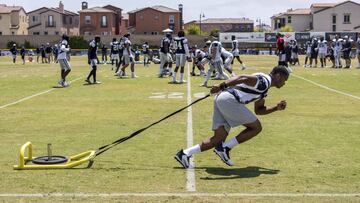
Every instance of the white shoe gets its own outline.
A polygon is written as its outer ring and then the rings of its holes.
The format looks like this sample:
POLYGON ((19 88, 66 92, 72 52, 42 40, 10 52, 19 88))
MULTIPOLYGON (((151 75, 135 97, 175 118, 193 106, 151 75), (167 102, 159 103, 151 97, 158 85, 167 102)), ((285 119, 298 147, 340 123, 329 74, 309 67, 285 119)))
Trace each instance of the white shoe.
POLYGON ((223 147, 221 143, 219 146, 215 147, 214 151, 220 158, 223 162, 229 166, 233 166, 234 164, 232 160, 230 159, 229 152, 231 149, 227 147, 223 147))
POLYGON ((138 78, 138 76, 136 75, 132 75, 131 78, 138 78))
POLYGON ((244 70, 246 69, 246 65, 244 64, 241 65, 243 71, 244 70))
POLYGON ((100 81, 96 81, 92 84, 101 84, 101 82, 100 81))
POLYGON ((207 82, 204 82, 204 83, 199 86, 201 87, 208 87, 207 82))
POLYGON ((180 83, 180 84, 188 82, 186 80, 182 80, 178 82, 180 83))

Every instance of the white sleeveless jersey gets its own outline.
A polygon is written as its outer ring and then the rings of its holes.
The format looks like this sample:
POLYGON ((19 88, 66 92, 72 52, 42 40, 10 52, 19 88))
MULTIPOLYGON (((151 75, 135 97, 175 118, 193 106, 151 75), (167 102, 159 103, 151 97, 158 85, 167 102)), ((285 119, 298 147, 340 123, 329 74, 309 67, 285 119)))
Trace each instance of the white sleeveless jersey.
POLYGON ((267 92, 271 85, 272 79, 269 74, 259 73, 255 73, 251 75, 258 77, 257 78, 257 83, 253 86, 249 86, 245 84, 240 84, 233 87, 234 90, 239 99, 239 102, 245 104, 255 101, 259 100, 267 96, 267 92))
POLYGON ((232 51, 234 51, 238 50, 238 40, 233 40, 232 43, 232 51))
POLYGON ((223 60, 221 58, 221 50, 222 46, 220 42, 216 41, 213 41, 210 46, 209 49, 209 56, 212 57, 213 55, 213 51, 215 54, 215 58, 213 58, 211 59, 215 61, 215 62, 223 60))
POLYGON ((318 41, 318 45, 319 53, 321 53, 326 54, 327 52, 328 46, 327 45, 327 41, 325 40, 321 41, 318 41))
POLYGON ((66 40, 62 40, 59 45, 59 51, 57 59, 67 59, 67 53, 70 49, 68 47, 68 42, 66 40))
POLYGON ((129 39, 124 37, 124 44, 123 55, 132 55, 131 52, 131 45, 132 45, 130 40, 129 39), (128 53, 128 49, 127 51, 128 47, 127 49, 126 46, 127 44, 130 50, 130 53, 128 53))

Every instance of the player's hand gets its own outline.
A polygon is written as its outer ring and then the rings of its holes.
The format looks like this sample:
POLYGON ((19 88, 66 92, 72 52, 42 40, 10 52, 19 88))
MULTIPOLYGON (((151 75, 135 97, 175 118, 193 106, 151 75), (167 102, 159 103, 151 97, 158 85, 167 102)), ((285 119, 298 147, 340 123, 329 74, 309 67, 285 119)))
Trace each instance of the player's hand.
POLYGON ((287 104, 285 100, 280 101, 277 105, 277 110, 284 110, 286 108, 287 104))
POLYGON ((91 63, 91 60, 89 58, 88 60, 88 65, 92 64, 91 63))
POLYGON ((214 85, 216 86, 212 86, 210 92, 211 94, 215 94, 219 92, 221 89, 220 90, 220 85, 214 85))

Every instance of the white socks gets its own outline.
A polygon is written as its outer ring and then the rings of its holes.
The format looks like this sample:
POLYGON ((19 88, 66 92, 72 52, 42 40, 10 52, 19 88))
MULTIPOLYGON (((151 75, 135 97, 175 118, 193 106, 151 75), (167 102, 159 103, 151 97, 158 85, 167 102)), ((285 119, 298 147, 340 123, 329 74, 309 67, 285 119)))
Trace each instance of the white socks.
POLYGON ((189 157, 193 155, 201 152, 200 145, 198 144, 194 146, 186 149, 182 151, 189 157))
POLYGON ((176 74, 178 73, 174 72, 173 75, 173 80, 175 83, 176 79, 176 74))
POLYGON ((239 144, 235 136, 234 138, 233 138, 227 142, 223 144, 223 147, 227 147, 231 149, 232 148, 238 144, 239 144))
POLYGON ((180 81, 183 81, 184 75, 184 73, 180 73, 180 81))

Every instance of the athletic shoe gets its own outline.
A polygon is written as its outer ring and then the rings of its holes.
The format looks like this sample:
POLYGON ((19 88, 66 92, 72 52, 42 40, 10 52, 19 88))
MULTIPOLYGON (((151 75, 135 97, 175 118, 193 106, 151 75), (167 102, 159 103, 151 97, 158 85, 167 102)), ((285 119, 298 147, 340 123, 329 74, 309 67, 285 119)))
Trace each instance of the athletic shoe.
POLYGON ((85 82, 89 83, 87 84, 92 84, 92 83, 89 79, 85 79, 85 82))
POLYGON ((101 82, 100 81, 96 81, 92 84, 101 84, 101 82))
POLYGON ((173 84, 177 84, 180 83, 176 80, 173 80, 169 83, 173 84))
POLYGON ((62 87, 66 87, 70 86, 70 83, 66 82, 68 81, 63 81, 62 83, 62 87))
POLYGON ((136 75, 132 75, 131 78, 138 78, 138 76, 136 75))
POLYGON ((58 81, 58 85, 61 86, 63 86, 63 80, 59 80, 61 81, 58 81))
POLYGON ((245 64, 243 64, 241 65, 242 69, 243 70, 247 69, 246 68, 245 64))
POLYGON ((188 82, 185 80, 180 80, 179 82, 180 84, 188 82))
POLYGON ((178 152, 177 153, 174 158, 186 169, 189 168, 190 164, 190 160, 189 162, 190 157, 189 157, 185 154, 184 153, 182 149, 178 152))
POLYGON ((207 82, 204 82, 204 83, 199 86, 201 87, 208 87, 207 82))
POLYGON ((220 158, 223 162, 229 166, 233 166, 234 164, 232 160, 230 159, 229 152, 231 149, 227 147, 223 147, 222 144, 221 144, 216 147, 215 147, 214 151, 220 158))

